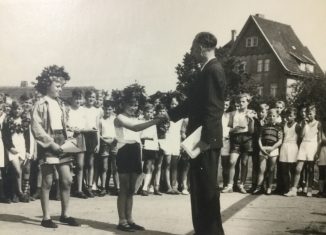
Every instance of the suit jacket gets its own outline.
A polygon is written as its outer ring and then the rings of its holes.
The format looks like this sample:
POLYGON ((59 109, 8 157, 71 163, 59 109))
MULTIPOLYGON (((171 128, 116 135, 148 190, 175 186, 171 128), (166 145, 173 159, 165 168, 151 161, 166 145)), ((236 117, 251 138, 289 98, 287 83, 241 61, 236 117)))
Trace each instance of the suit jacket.
POLYGON ((201 140, 210 145, 211 148, 219 148, 223 146, 222 141, 222 118, 224 107, 224 100, 226 83, 224 71, 220 63, 214 58, 208 62, 199 75, 191 85, 188 99, 186 101, 175 108, 169 111, 169 115, 172 121, 176 121, 182 118, 189 117, 189 122, 187 130, 187 135, 191 134, 195 130, 202 125, 202 129, 201 140))

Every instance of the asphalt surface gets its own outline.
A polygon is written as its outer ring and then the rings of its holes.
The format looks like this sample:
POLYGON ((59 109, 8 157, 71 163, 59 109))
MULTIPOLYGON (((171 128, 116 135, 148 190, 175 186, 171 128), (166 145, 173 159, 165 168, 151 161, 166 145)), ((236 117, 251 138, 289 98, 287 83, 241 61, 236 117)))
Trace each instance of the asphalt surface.
MULTIPOLYGON (((320 198, 299 196, 294 198, 274 195, 268 196, 264 195, 254 196, 247 194, 230 193, 221 195, 221 204, 224 230, 227 235, 233 235, 296 234, 326 234, 326 198, 320 198)), ((44 234, 76 234, 80 235, 99 234, 131 234, 115 229, 118 221, 115 196, 106 196, 101 198, 97 197, 93 199, 83 199, 71 198, 70 215, 78 219, 82 227, 72 227, 58 223, 60 212, 60 201, 51 201, 51 211, 52 217, 60 226, 56 229, 47 229, 40 226, 41 216, 41 209, 39 200, 30 203, 0 204, 0 234, 6 235, 15 234, 33 235, 44 234)), ((135 234, 143 235, 147 234, 162 235, 193 234, 191 217, 190 200, 189 196, 179 195, 165 195, 157 196, 151 195, 147 197, 136 195, 134 199, 134 221, 146 227, 146 232, 135 232, 135 234)))

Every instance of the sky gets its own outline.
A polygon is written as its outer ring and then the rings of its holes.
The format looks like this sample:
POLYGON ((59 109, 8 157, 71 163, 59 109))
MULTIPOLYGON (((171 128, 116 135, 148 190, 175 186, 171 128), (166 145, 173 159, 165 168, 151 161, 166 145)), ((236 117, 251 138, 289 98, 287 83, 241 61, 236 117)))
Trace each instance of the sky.
POLYGON ((45 66, 56 64, 64 67, 71 77, 68 86, 92 86, 104 90, 120 89, 136 81, 145 87, 149 95, 157 91, 175 90, 177 79, 175 68, 182 60, 185 53, 189 51, 194 36, 200 31, 209 31, 216 35, 218 42, 218 47, 227 43, 231 38, 231 30, 235 29, 239 33, 249 16, 258 13, 263 14, 267 19, 291 25, 302 43, 308 47, 323 70, 326 70, 326 30, 323 30, 326 22, 326 0, 211 0, 73 0, 0 0, 0 86, 18 86, 22 80, 33 82, 45 66))

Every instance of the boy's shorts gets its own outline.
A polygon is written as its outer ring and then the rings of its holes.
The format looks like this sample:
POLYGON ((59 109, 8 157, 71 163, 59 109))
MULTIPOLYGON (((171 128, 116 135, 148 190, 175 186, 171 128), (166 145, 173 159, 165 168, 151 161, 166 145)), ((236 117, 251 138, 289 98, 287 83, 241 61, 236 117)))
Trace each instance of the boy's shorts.
POLYGON ((238 153, 236 154, 245 153, 251 153, 252 151, 252 134, 250 134, 247 132, 243 133, 230 134, 230 153, 238 153))

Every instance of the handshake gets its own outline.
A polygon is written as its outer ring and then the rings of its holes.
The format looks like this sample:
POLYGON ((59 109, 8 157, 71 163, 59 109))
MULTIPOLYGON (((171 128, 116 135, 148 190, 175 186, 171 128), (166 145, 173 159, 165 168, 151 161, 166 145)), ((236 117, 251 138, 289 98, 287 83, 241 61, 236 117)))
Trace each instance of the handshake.
POLYGON ((170 120, 169 115, 165 112, 166 113, 161 113, 154 117, 156 118, 153 118, 159 122, 157 123, 162 123, 169 122, 170 120))

